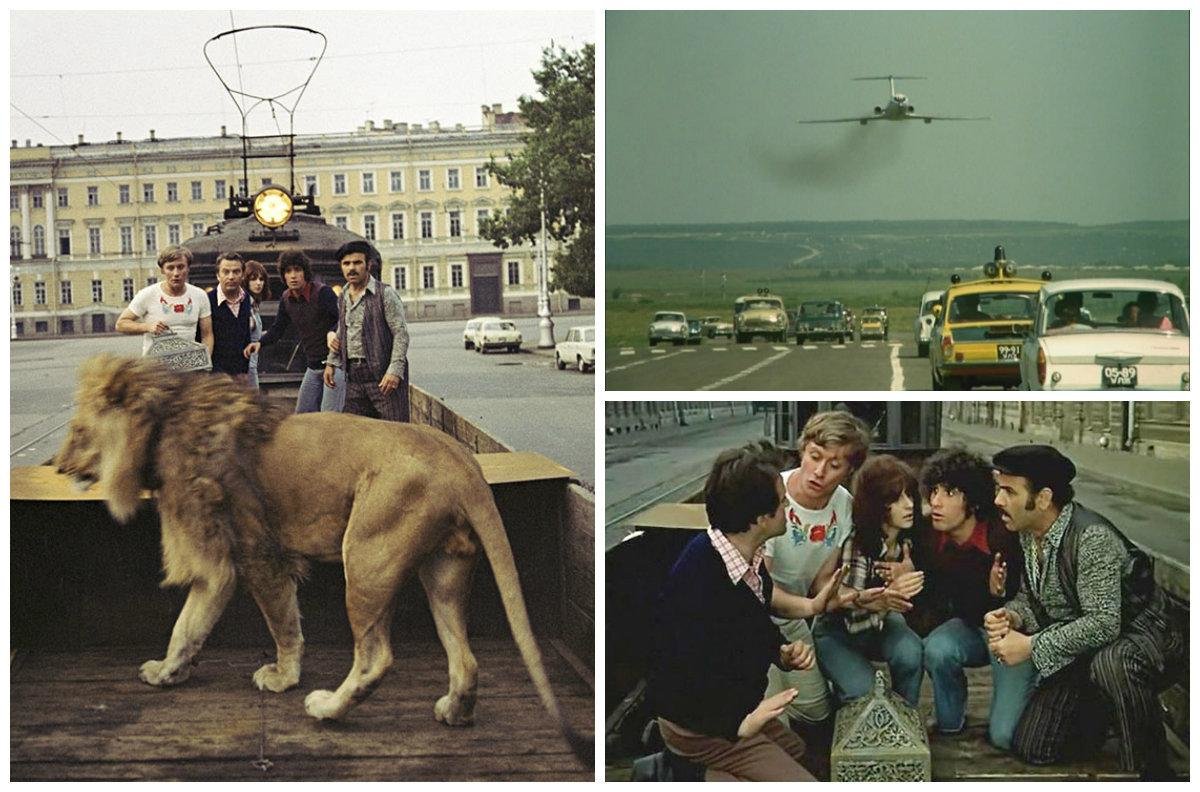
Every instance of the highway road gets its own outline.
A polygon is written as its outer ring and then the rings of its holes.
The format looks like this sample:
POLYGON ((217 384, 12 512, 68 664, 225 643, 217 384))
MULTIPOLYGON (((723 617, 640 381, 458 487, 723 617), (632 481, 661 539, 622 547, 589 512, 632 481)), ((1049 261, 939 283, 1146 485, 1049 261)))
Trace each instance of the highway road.
MULTIPOLYGON (((583 481, 594 485, 595 376, 571 370, 556 371, 552 356, 530 351, 539 338, 537 318, 515 320, 525 339, 525 351, 516 354, 467 352, 462 348, 462 320, 410 323, 410 365, 414 384, 446 402, 450 407, 514 449, 538 451, 576 472, 583 481)), ((104 352, 135 356, 141 352, 141 337, 112 335, 24 340, 10 343, 10 466, 42 464, 54 454, 65 436, 65 426, 71 415, 77 367, 85 358, 104 352)), ((593 323, 590 314, 555 317, 555 337, 560 341, 571 327, 593 323)))

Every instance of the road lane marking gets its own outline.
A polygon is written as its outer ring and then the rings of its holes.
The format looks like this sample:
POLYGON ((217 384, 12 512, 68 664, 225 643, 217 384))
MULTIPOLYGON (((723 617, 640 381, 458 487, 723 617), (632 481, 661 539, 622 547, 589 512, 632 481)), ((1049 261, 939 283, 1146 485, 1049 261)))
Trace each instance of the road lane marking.
POLYGON ((818 349, 816 345, 809 344, 805 344, 800 348, 808 350, 813 350, 818 349))
POLYGON ((718 352, 723 352, 728 351, 728 347, 715 347, 711 349, 713 350, 711 351, 718 352))
POLYGON ((624 356, 635 355, 636 351, 632 349, 619 349, 619 355, 624 356))
POLYGON ((776 351, 787 351, 791 348, 784 346, 773 346, 772 349, 776 351))
POLYGON ((652 353, 662 354, 664 357, 653 358, 649 358, 632 362, 627 364, 606 370, 606 374, 620 371, 650 362, 653 360, 662 360, 680 354, 683 350, 666 354, 664 350, 651 350, 652 353))
POLYGON ((875 347, 875 342, 861 342, 861 348, 867 349, 875 347))
POLYGON ((721 386, 737 380, 775 362, 790 353, 790 348, 787 351, 781 352, 755 364, 740 372, 705 386, 696 389, 701 391, 712 390, 721 386))
POLYGON ((666 351, 661 349, 651 349, 649 354, 656 355, 662 355, 666 354, 666 351))
POLYGON ((693 349, 684 349, 679 351, 682 353, 694 353, 698 351, 699 350, 693 349))
POLYGON ((899 357, 900 343, 891 343, 891 356, 892 380, 889 388, 894 391, 904 390, 904 377, 899 357))

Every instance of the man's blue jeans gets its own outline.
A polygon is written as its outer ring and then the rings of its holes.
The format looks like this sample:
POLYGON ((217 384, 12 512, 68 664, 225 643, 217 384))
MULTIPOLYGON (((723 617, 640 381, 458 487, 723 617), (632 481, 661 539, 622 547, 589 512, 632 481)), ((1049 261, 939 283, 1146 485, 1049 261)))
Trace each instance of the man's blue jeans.
POLYGON ((872 628, 853 634, 846 632, 844 620, 839 615, 827 615, 817 618, 813 631, 818 664, 824 676, 832 682, 839 703, 843 704, 870 693, 874 686, 875 672, 870 660, 885 660, 889 666, 893 690, 913 706, 917 706, 923 674, 921 638, 909 628, 901 614, 888 612, 881 630, 872 628))
POLYGON ((1036 672, 1030 660, 1015 666, 1007 666, 999 662, 988 649, 984 629, 969 625, 960 618, 954 618, 934 629, 924 640, 924 664, 933 685, 935 712, 938 730, 943 733, 956 733, 964 728, 967 694, 967 681, 963 668, 992 665, 993 690, 989 713, 989 742, 1004 750, 1010 749, 1013 734, 1035 684, 1036 672))
POLYGON ((343 407, 346 395, 345 374, 341 367, 335 367, 335 381, 336 387, 332 389, 325 387, 323 379, 324 369, 306 368, 297 399, 295 410, 296 414, 321 411, 341 412, 343 407))

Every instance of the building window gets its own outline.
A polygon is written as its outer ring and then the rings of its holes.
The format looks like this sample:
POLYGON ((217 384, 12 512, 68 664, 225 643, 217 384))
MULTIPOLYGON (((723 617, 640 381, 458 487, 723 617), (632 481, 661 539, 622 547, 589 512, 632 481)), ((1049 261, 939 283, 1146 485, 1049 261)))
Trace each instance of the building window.
POLYGON ((93 279, 91 282, 92 297, 93 303, 99 303, 103 302, 103 284, 101 280, 93 279))
POLYGON ((45 230, 43 226, 39 225, 35 225, 32 230, 33 242, 33 255, 36 257, 43 257, 46 255, 45 230))
POLYGON ((22 321, 15 321, 15 326, 16 334, 19 336, 25 336, 25 323, 22 321))
POLYGON ((19 191, 10 188, 10 211, 18 211, 20 207, 19 195, 19 191))
POLYGON ((75 330, 74 321, 73 319, 60 319, 60 334, 74 334, 75 330))
POLYGON ((21 257, 21 231, 19 226, 12 226, 10 229, 10 258, 16 259, 21 257))
POLYGON ((35 321, 35 332, 40 334, 44 334, 48 332, 48 321, 35 321))
POLYGON ((61 256, 69 256, 71 253, 71 234, 69 229, 58 229, 58 254, 61 256))
POLYGON ((35 305, 46 305, 47 301, 47 292, 45 283, 42 281, 37 281, 35 284, 35 305))
POLYGON ((461 221, 461 211, 452 211, 448 213, 449 215, 449 235, 453 238, 459 238, 462 236, 461 221))
POLYGON ((337 216, 334 218, 335 226, 343 230, 348 230, 348 218, 345 216, 337 216))
POLYGON ((191 181, 191 199, 194 201, 199 201, 203 200, 202 185, 202 181, 191 181))
POLYGON ((460 189, 460 170, 457 168, 451 168, 447 170, 447 188, 453 190, 460 189))
POLYGON ((101 229, 98 227, 89 227, 88 232, 89 254, 93 255, 97 255, 101 254, 102 245, 101 234, 101 229))
POLYGON ((147 286, 151 286, 157 284, 158 280, 156 276, 149 276, 147 279, 147 286))
POLYGON ((179 245, 181 241, 181 226, 178 224, 168 224, 168 241, 169 245, 179 245))
POLYGON ((376 219, 375 215, 364 215, 363 220, 363 236, 369 240, 376 240, 376 219))
POLYGON ((88 206, 99 206, 98 193, 98 186, 87 186, 87 200, 88 206))
POLYGON ((487 209, 478 209, 476 212, 476 226, 477 236, 482 236, 482 234, 484 223, 490 216, 490 211, 487 209))
POLYGON ((393 287, 399 291, 407 291, 407 267, 396 267, 393 271, 393 287))
POLYGON ((214 191, 215 199, 220 200, 224 200, 227 198, 226 187, 226 181, 222 179, 219 179, 214 181, 214 191))
POLYGON ((435 268, 431 265, 427 265, 422 268, 422 276, 423 288, 427 290, 435 289, 435 268))
POLYGON ((126 184, 118 186, 119 200, 120 204, 130 204, 130 186, 126 184))
POLYGON ((396 240, 400 240, 404 239, 404 213, 393 213, 391 216, 392 239, 396 240))
POLYGON ((58 207, 63 208, 69 207, 68 188, 57 188, 57 203, 58 207))
POLYGON ((157 253, 157 229, 155 225, 149 225, 144 228, 145 234, 145 252, 148 253, 157 253))
POLYGON ((433 236, 433 216, 432 212, 421 212, 420 216, 421 238, 424 239, 431 239, 433 236))
POLYGON ((403 192, 403 175, 402 171, 390 171, 390 192, 403 192))
POLYGON ((431 171, 426 169, 418 170, 418 189, 421 191, 428 191, 432 189, 431 184, 431 171))
POLYGON ((342 195, 346 194, 346 179, 345 174, 334 174, 333 179, 333 193, 336 195, 342 195))
POLYGON ((242 197, 247 197, 248 193, 247 179, 242 178, 237 180, 238 195, 242 197))
POLYGON ((143 203, 153 203, 155 199, 154 184, 143 184, 143 203))
POLYGON ((167 202, 178 202, 178 186, 176 182, 167 182, 167 202))
POLYGON ((123 300, 126 302, 132 301, 134 294, 134 283, 133 278, 123 278, 122 285, 123 300))
POLYGON ((463 265, 459 264, 453 264, 451 267, 451 286, 454 288, 462 288, 463 284, 463 265))
POLYGON ((480 166, 475 168, 475 182, 477 188, 488 188, 488 172, 485 167, 480 166))
POLYGON ((60 282, 60 304, 72 304, 72 283, 68 280, 64 280, 60 282))
POLYGON ((305 194, 311 196, 317 196, 318 183, 316 175, 305 176, 305 194))
POLYGON ((271 185, 273 181, 271 177, 267 177, 262 179, 261 186, 264 188, 271 185))
POLYGON ((508 277, 507 281, 508 285, 520 285, 520 263, 517 261, 509 261, 507 264, 507 271, 508 277))
POLYGON ((12 289, 12 294, 13 304, 16 306, 21 306, 23 301, 22 288, 20 282, 14 282, 12 289))
POLYGON ((32 191, 32 204, 33 208, 43 208, 43 194, 40 190, 32 191))
POLYGON ((362 193, 367 194, 375 193, 375 182, 374 178, 375 174, 372 172, 363 172, 361 175, 362 193))
POLYGON ((203 235, 205 231, 205 224, 202 222, 194 222, 192 225, 192 236, 195 237, 203 235))
POLYGON ((121 226, 119 230, 120 232, 120 252, 123 254, 132 254, 132 226, 121 226))

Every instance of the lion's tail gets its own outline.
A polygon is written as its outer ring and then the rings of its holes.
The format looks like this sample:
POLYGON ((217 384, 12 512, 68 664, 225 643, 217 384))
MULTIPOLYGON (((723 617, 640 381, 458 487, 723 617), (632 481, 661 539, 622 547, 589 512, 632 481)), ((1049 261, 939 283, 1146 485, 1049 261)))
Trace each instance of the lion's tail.
POLYGON ((514 639, 544 707, 555 720, 573 752, 580 762, 589 767, 594 764, 594 745, 592 740, 581 735, 571 727, 559 707, 551 687, 529 620, 510 544, 498 511, 490 497, 485 502, 472 508, 468 516, 489 560, 514 639))

